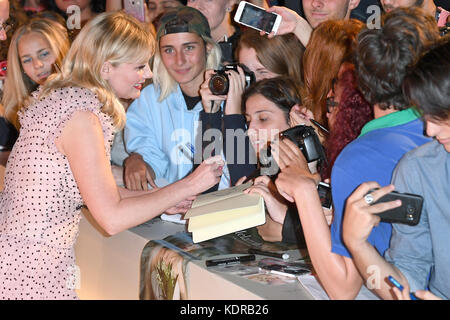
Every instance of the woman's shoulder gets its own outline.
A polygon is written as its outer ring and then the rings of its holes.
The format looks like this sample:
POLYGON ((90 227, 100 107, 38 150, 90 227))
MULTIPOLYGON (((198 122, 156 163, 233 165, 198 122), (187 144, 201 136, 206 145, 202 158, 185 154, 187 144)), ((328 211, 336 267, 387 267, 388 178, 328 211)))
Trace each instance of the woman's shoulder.
POLYGON ((74 111, 81 110, 90 111, 97 114, 101 114, 102 105, 94 92, 86 88, 72 86, 68 87, 64 87, 51 90, 49 93, 44 93, 41 87, 31 94, 31 100, 27 107, 22 110, 20 117, 22 122, 41 120, 48 121, 53 121, 52 119, 62 118, 73 113, 74 111))

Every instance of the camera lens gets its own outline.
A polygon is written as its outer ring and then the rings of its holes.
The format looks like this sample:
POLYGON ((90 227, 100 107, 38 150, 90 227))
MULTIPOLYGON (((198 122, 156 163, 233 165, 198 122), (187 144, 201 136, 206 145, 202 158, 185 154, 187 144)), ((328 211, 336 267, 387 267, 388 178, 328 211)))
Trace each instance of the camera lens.
POLYGON ((223 75, 219 74, 214 74, 211 78, 209 82, 209 87, 211 91, 214 95, 225 95, 228 93, 229 85, 228 79, 223 75))
POLYGON ((411 206, 408 206, 407 209, 407 213, 409 214, 413 214, 415 212, 415 208, 411 206))

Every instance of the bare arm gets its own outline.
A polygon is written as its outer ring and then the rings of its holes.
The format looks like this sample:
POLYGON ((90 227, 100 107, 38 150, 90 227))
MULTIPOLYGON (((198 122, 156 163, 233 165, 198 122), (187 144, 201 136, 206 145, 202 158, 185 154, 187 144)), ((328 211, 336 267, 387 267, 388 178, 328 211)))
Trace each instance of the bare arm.
MULTIPOLYGON (((379 225, 380 219, 377 214, 400 205, 401 203, 394 201, 372 205, 367 204, 363 197, 372 189, 381 187, 375 182, 366 182, 359 186, 348 199, 346 203, 346 208, 343 223, 343 239, 348 249, 352 255, 355 263, 362 276, 370 289, 383 299, 393 299, 392 287, 386 280, 389 275, 393 276, 396 279, 409 291, 408 281, 401 272, 394 266, 387 262, 367 240, 374 226, 379 225)), ((394 186, 390 185, 382 188, 371 193, 375 201, 384 195, 394 190, 394 186)))
POLYGON ((84 201, 94 218, 107 233, 112 235, 149 220, 185 199, 207 189, 218 182, 221 174, 221 164, 214 163, 210 164, 204 163, 194 173, 182 180, 147 195, 122 199, 113 177, 109 160, 106 155, 103 138, 103 133, 98 118, 90 112, 76 112, 66 125, 61 135, 56 142, 58 149, 67 156, 72 171, 84 201))
POLYGON ((7 162, 10 152, 11 151, 0 151, 0 164, 1 166, 5 166, 6 167, 7 162))
MULTIPOLYGON (((301 43, 306 47, 308 43, 313 29, 305 19, 300 16, 294 11, 285 7, 273 6, 266 11, 276 13, 282 16, 282 21, 279 28, 277 32, 278 35, 289 33, 294 33, 301 43)), ((273 33, 269 34, 269 39, 275 35, 273 33)))
POLYGON ((317 190, 317 183, 314 176, 310 173, 305 159, 300 150, 289 139, 284 139, 280 144, 279 148, 272 148, 273 155, 278 161, 281 171, 276 181, 277 187, 281 194, 287 195, 287 199, 294 199, 298 210, 303 230, 309 253, 315 270, 328 295, 333 299, 354 299, 358 293, 363 283, 363 281, 351 258, 346 257, 336 254, 331 251, 331 233, 326 219, 324 215, 317 190))

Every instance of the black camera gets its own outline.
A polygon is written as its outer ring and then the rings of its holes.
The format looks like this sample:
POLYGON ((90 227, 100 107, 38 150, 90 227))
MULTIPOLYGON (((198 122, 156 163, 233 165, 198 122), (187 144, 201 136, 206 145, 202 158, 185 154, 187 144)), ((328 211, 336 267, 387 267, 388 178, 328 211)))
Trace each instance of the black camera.
MULTIPOLYGON (((280 133, 280 138, 288 138, 299 147, 308 163, 318 160, 325 161, 326 159, 325 152, 321 143, 313 127, 304 125, 299 125, 288 129, 280 133)), ((261 150, 260 154, 261 172, 262 174, 272 176, 279 172, 279 167, 273 159, 271 153, 271 149, 269 145, 266 149, 261 150)))
POLYGON ((238 72, 237 66, 239 66, 244 70, 246 84, 246 88, 256 81, 254 73, 248 69, 245 65, 239 64, 230 64, 225 66, 221 69, 216 71, 211 77, 209 83, 209 87, 213 95, 226 95, 229 90, 229 79, 227 73, 230 70, 238 72))
MULTIPOLYGON (((413 226, 419 223, 422 210, 423 201, 423 197, 419 195, 407 193, 401 193, 393 191, 385 195, 372 204, 383 202, 387 202, 397 200, 402 200, 402 206, 393 209, 387 210, 379 214, 381 221, 391 223, 400 223, 409 225, 413 226)), ((369 190, 369 194, 370 193, 377 189, 369 190)))

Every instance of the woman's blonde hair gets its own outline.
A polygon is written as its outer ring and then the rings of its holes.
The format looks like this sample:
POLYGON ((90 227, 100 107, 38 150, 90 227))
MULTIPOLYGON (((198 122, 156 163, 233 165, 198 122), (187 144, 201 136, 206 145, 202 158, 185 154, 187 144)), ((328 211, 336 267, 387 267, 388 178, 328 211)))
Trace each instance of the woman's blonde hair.
MULTIPOLYGON (((155 55, 153 61, 153 81, 157 87, 159 87, 160 91, 159 102, 163 101, 170 94, 175 91, 178 83, 172 77, 169 73, 162 60, 160 51, 159 40, 156 45, 156 50, 155 55)), ((218 69, 221 59, 221 52, 220 48, 216 42, 212 38, 205 36, 197 35, 203 39, 205 47, 206 65, 205 69, 218 69), (208 53, 207 51, 208 45, 211 49, 208 53)))
MULTIPOLYGON (((55 57, 55 64, 60 67, 64 57, 68 51, 70 46, 66 28, 58 22, 45 18, 33 18, 27 23, 19 27, 13 35, 8 52, 8 68, 2 101, 5 109, 5 117, 10 122, 18 129, 20 128, 17 112, 23 107, 31 92, 35 90, 38 85, 25 73, 19 56, 18 47, 19 42, 24 35, 34 33, 41 35, 46 40, 49 45, 51 50, 55 57)), ((58 66, 54 71, 57 71, 58 66)))
POLYGON ((106 12, 99 15, 87 23, 75 39, 63 62, 61 72, 50 77, 44 86, 40 98, 49 94, 52 90, 64 87, 75 86, 89 89, 96 94, 99 101, 103 104, 102 112, 112 117, 114 126, 119 129, 125 125, 125 110, 107 80, 103 79, 101 72, 102 67, 105 62, 109 62, 114 67, 123 63, 148 63, 154 51, 154 38, 139 21, 123 12, 106 12))

